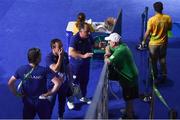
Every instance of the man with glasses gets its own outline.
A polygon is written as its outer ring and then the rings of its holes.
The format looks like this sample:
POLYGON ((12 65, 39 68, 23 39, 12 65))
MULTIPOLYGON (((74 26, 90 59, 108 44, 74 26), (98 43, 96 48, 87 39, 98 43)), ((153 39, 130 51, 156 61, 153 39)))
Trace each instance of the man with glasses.
POLYGON ((79 28, 79 32, 72 37, 70 41, 69 51, 70 61, 72 68, 73 74, 75 79, 75 83, 77 83, 81 86, 80 87, 82 94, 81 98, 80 96, 80 101, 89 104, 91 103, 91 100, 90 100, 86 97, 88 81, 89 81, 89 76, 90 62, 90 58, 93 56, 92 49, 94 42, 93 44, 93 39, 90 33, 90 29, 88 24, 86 23, 82 23, 79 28))

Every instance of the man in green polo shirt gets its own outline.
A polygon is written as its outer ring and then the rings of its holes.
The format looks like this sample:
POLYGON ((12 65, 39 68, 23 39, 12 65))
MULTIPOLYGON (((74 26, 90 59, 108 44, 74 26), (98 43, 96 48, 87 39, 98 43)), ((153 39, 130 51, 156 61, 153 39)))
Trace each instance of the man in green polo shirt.
POLYGON ((126 117, 130 119, 130 118, 134 118, 133 104, 133 100, 139 96, 138 91, 138 71, 133 59, 132 53, 131 52, 127 45, 121 41, 121 37, 120 35, 116 33, 113 33, 104 39, 107 40, 109 44, 106 48, 105 59, 105 61, 109 66, 110 67, 109 72, 117 73, 116 77, 118 80, 122 88, 123 96, 124 99, 126 103, 126 117))

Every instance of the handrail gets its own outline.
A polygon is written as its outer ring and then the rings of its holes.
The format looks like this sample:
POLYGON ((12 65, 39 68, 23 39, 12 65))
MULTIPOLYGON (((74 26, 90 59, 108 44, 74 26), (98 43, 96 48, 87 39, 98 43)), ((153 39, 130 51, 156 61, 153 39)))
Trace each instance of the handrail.
POLYGON ((141 24, 141 28, 140 41, 139 42, 141 43, 137 43, 139 44, 135 47, 139 50, 142 51, 142 50, 146 50, 146 47, 143 48, 141 44, 143 40, 144 34, 147 28, 148 14, 148 7, 145 7, 145 9, 141 15, 142 19, 141 24))
POLYGON ((144 34, 147 28, 148 14, 148 7, 145 7, 145 9, 142 14, 141 17, 142 17, 141 30, 141 34, 140 38, 141 42, 142 42, 144 34))
POLYGON ((108 119, 108 79, 107 74, 108 76, 107 71, 108 73, 107 68, 107 64, 105 63, 102 70, 98 84, 94 95, 93 98, 92 102, 88 109, 86 114, 85 119, 108 119))

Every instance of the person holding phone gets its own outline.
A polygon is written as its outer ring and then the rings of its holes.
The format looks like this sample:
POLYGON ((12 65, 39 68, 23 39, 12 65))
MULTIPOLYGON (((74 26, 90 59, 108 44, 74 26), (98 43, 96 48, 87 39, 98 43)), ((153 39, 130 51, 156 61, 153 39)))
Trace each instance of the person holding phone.
MULTIPOLYGON (((51 48, 51 52, 46 56, 46 63, 47 67, 48 67, 57 74, 58 77, 63 78, 63 82, 62 85, 57 92, 58 93, 54 95, 51 100, 52 108, 53 109, 56 99, 56 95, 58 98, 58 118, 62 119, 65 111, 65 107, 66 99, 67 98, 72 94, 70 90, 70 83, 72 79, 72 76, 69 63, 68 54, 64 51, 63 46, 63 44, 61 40, 56 38, 54 39, 52 39, 50 44, 51 48)), ((52 89, 51 88, 53 83, 51 81, 48 85, 48 88, 52 89)), ((73 104, 72 106, 71 105, 72 109, 74 108, 73 104)))

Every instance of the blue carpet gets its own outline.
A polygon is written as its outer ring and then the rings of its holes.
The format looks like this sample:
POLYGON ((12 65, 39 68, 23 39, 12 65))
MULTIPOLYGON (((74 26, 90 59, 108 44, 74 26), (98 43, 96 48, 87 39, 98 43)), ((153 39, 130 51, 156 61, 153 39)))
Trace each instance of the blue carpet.
MULTIPOLYGON (((145 88, 142 79, 145 79, 147 72, 145 68, 147 63, 142 61, 142 55, 135 48, 136 43, 139 41, 140 33, 141 13, 147 5, 149 8, 149 16, 154 15, 152 4, 156 1, 148 0, 120 0, 95 0, 91 1, 77 0, 0 0, 0 66, 0 118, 22 118, 22 104, 20 99, 13 96, 9 91, 7 85, 7 81, 17 68, 20 65, 27 64, 27 60, 26 56, 27 50, 31 47, 39 47, 42 51, 42 60, 41 65, 45 65, 44 56, 50 51, 50 47, 49 43, 51 39, 56 38, 62 39, 66 50, 67 47, 66 28, 68 22, 76 19, 77 13, 82 11, 86 13, 88 19, 90 18, 94 21, 104 21, 108 16, 116 17, 120 8, 123 8, 123 13, 122 36, 125 42, 129 45, 132 50, 141 75, 139 80, 140 88, 140 92, 144 92, 145 88)), ((180 98, 180 94, 178 94, 178 88, 180 83, 178 74, 180 65, 179 61, 180 55, 180 41, 179 43, 180 35, 179 23, 180 19, 179 13, 180 9, 179 5, 180 1, 174 0, 169 1, 165 0, 161 0, 164 4, 164 12, 171 15, 174 23, 172 33, 173 31, 173 37, 169 41, 167 60, 169 80, 167 84, 158 87, 159 89, 171 107, 175 108, 180 113, 180 104, 178 101, 180 98)), ((109 118, 120 118, 120 109, 124 107, 124 102, 121 95, 121 90, 117 84, 113 82, 111 84, 113 91, 119 96, 119 101, 109 93, 110 97, 109 106, 109 118)), ((88 96, 92 97, 95 90, 103 63, 95 60, 91 65, 91 69, 88 96)), ((77 102, 77 109, 72 111, 66 109, 65 118, 83 118, 87 109, 88 105, 81 104, 77 102)), ((149 110, 149 105, 138 100, 135 100, 135 109, 139 118, 148 118, 149 110)), ((158 99, 156 99, 155 108, 155 118, 168 118, 167 110, 158 99)), ((57 118, 57 103, 53 113, 53 118, 57 118)))

